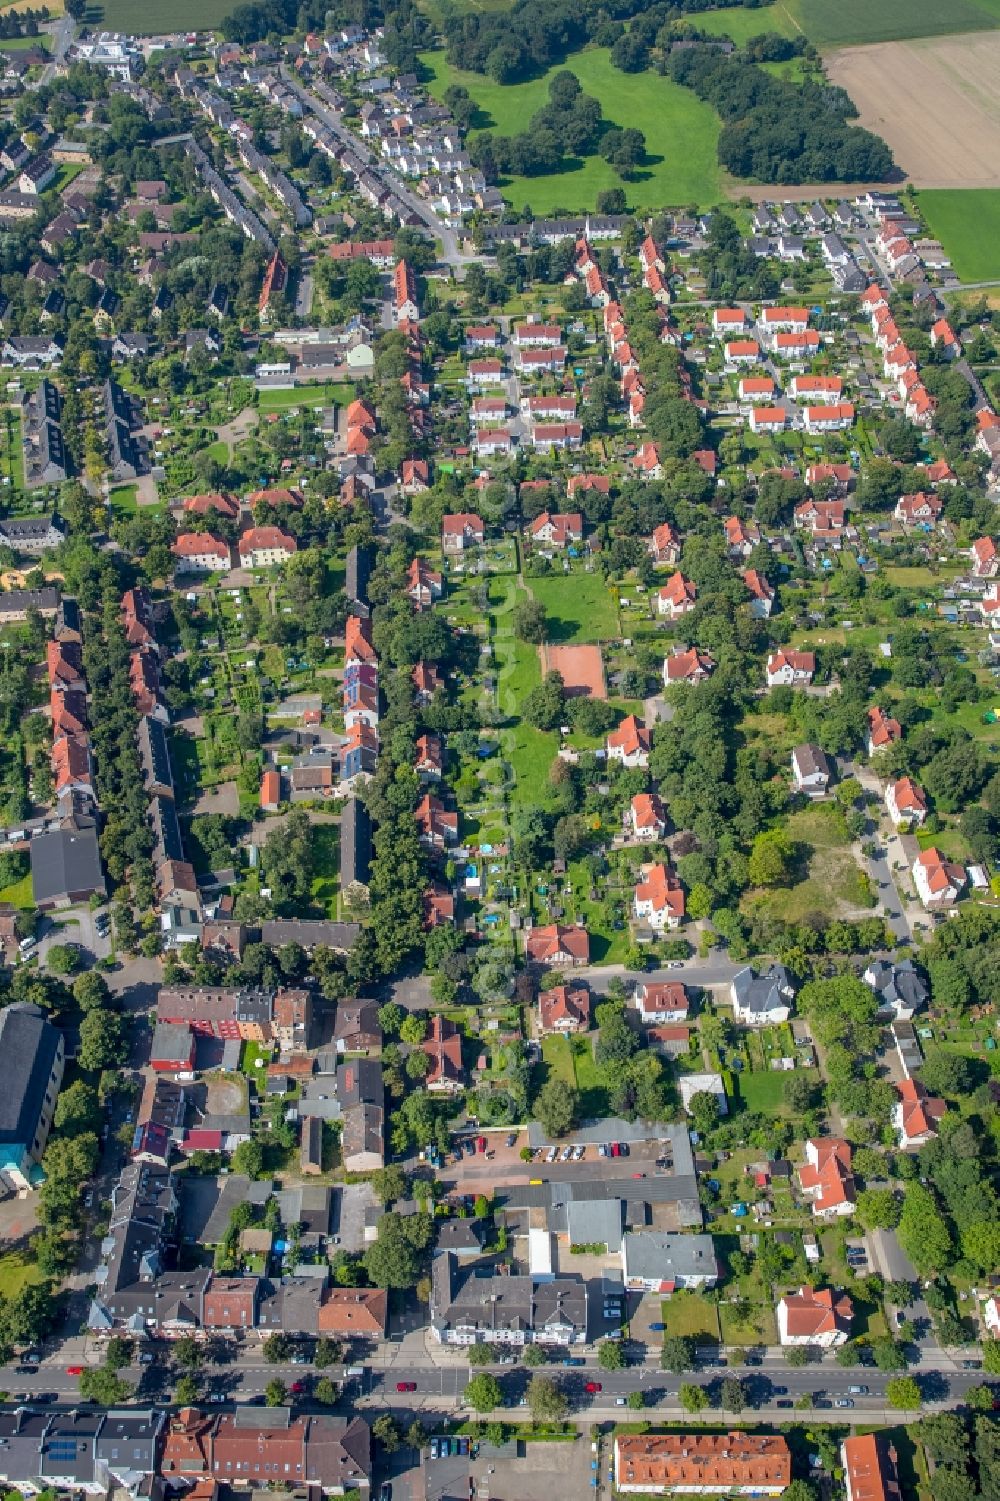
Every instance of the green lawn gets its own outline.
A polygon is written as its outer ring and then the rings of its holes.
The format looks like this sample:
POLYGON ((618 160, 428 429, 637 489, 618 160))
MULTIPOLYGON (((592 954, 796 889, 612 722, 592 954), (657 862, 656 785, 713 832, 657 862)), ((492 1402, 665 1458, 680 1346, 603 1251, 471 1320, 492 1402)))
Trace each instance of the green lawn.
POLYGON ((18 881, 0 890, 0 903, 8 904, 19 910, 30 911, 34 909, 34 903, 30 871, 18 881))
POLYGON ((661 1302, 662 1320, 665 1326, 664 1336, 689 1336, 698 1340, 719 1341, 719 1319, 716 1305, 697 1293, 681 1291, 661 1302))
POLYGON ((791 13, 791 8, 783 3, 775 3, 750 10, 742 6, 728 7, 698 14, 696 23, 699 30, 714 36, 728 36, 738 46, 744 45, 748 38, 763 33, 775 33, 792 39, 800 34, 801 29, 791 13))
POLYGON ((777 1338, 773 1308, 752 1302, 747 1309, 740 1305, 724 1303, 719 1305, 719 1317, 723 1343, 728 1346, 745 1347, 761 1343, 769 1345, 776 1343, 777 1338))
POLYGON ((532 595, 545 607, 547 614, 547 640, 552 644, 574 644, 618 640, 620 635, 617 601, 613 586, 609 588, 599 574, 572 573, 567 575, 557 575, 528 578, 532 595))
POLYGON ((549 1035, 542 1038, 542 1056, 547 1069, 546 1079, 558 1079, 571 1086, 575 1084, 574 1063, 569 1041, 565 1036, 549 1035))
POLYGON ((749 893, 743 900, 743 907, 761 906, 788 922, 803 921, 809 913, 821 912, 829 916, 844 916, 868 905, 861 872, 853 856, 842 813, 834 805, 815 805, 795 813, 788 819, 787 832, 792 841, 802 847, 804 856, 802 878, 789 888, 777 888, 749 893))
POLYGON ((0 1258, 0 1297, 11 1298, 21 1291, 28 1284, 38 1283, 43 1280, 40 1271, 32 1258, 21 1252, 10 1252, 0 1258))
POLYGON ((134 484, 129 484, 110 491, 110 502, 113 515, 117 518, 122 519, 134 516, 138 509, 138 486, 134 484))
POLYGON ((609 1110, 607 1090, 593 1055, 593 1039, 589 1036, 573 1038, 572 1049, 576 1085, 580 1094, 580 1114, 582 1119, 599 1119, 605 1117, 609 1110))
POLYGON ((331 919, 337 918, 337 900, 339 888, 339 827, 334 825, 314 825, 312 832, 312 841, 314 853, 314 863, 317 873, 312 881, 311 894, 315 903, 324 909, 324 915, 331 919))
MULTIPOLYGON (((501 186, 505 195, 517 209, 529 204, 536 213, 547 214, 559 208, 575 211, 594 210, 599 192, 624 185, 630 208, 637 210, 694 204, 708 207, 721 199, 721 181, 716 150, 720 124, 714 110, 686 89, 651 72, 627 76, 612 65, 607 48, 589 48, 572 56, 564 66, 577 76, 584 90, 600 100, 606 118, 611 124, 635 126, 644 131, 649 159, 635 181, 623 184, 617 173, 597 155, 577 161, 565 172, 537 178, 515 177, 501 186)), ((475 73, 450 68, 443 52, 421 53, 421 60, 433 75, 429 91, 439 99, 453 82, 466 86, 479 108, 475 129, 510 135, 525 130, 532 114, 546 102, 549 75, 522 84, 502 86, 475 73)))
POLYGON ((752 1072, 744 1071, 735 1076, 738 1081, 738 1094, 744 1105, 751 1111, 772 1115, 780 1113, 784 1097, 784 1072, 777 1070, 768 1070, 761 1072, 752 1072))
POLYGON ((234 9, 230 0, 158 0, 152 5, 146 0, 98 0, 87 7, 87 24, 93 28, 102 27, 106 29, 138 35, 151 34, 174 30, 219 28, 224 17, 234 9))
POLYGON ((957 189, 921 190, 917 196, 918 205, 933 235, 939 239, 952 260, 956 274, 964 281, 1000 280, 1000 189, 957 189))
POLYGON ((315 383, 288 388, 268 388, 259 393, 258 404, 259 410, 264 413, 287 410, 303 406, 315 406, 329 403, 346 406, 354 399, 355 387, 349 382, 339 383, 315 383))
POLYGON ((47 45, 47 38, 43 35, 31 36, 12 37, 0 40, 0 51, 6 52, 39 47, 46 51, 51 51, 47 45))

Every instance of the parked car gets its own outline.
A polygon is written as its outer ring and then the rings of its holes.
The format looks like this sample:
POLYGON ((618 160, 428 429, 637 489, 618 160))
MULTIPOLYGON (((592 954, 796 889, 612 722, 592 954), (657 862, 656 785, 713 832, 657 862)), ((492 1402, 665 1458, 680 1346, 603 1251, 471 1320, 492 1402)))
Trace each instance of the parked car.
POLYGON ((602 1390, 602 1383, 593 1381, 589 1381, 585 1383, 585 1391, 589 1394, 599 1394, 602 1390))
POLYGON ((663 1322, 651 1322, 648 1327, 651 1332, 654 1331, 659 1332, 664 1331, 666 1326, 663 1322))
POLYGON ((79 1365, 65 1367, 65 1372, 67 1375, 77 1377, 83 1374, 83 1367, 79 1365))
POLYGON ((398 1393, 403 1393, 416 1391, 417 1387, 415 1382, 405 1382, 401 1381, 396 1383, 396 1389, 398 1393))
POLYGON ((517 1133, 510 1133, 506 1140, 506 1148, 512 1148, 516 1145, 517 1137, 517 1133))
POLYGON ((839 1398, 834 1401, 834 1407, 838 1409, 852 1409, 855 1405, 854 1401, 850 1398, 839 1398))

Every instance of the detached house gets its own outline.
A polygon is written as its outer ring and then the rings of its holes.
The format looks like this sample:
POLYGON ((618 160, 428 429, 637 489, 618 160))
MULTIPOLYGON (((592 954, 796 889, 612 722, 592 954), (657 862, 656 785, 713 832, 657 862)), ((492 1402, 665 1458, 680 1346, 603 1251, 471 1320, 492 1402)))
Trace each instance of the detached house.
POLYGON ((899 721, 884 714, 880 707, 876 706, 868 710, 868 732, 867 747, 869 756, 874 755, 876 751, 885 748, 901 739, 902 729, 899 721))
POLYGON ((769 654, 766 666, 766 677, 768 688, 780 685, 802 687, 811 683, 815 672, 815 654, 809 651, 798 651, 785 648, 769 654))
POLYGON ((965 870, 962 866, 947 860, 936 847, 929 847, 917 856, 911 872, 920 898, 926 909, 935 910, 951 905, 956 901, 966 882, 965 870))
POLYGON ((667 583, 657 593, 657 610, 659 614, 673 620, 679 618, 694 608, 697 598, 697 589, 694 583, 688 580, 678 571, 671 575, 667 583))
POLYGON ((846 1294, 829 1289, 818 1290, 803 1285, 798 1293, 786 1295, 777 1303, 776 1315, 781 1346, 815 1345, 825 1350, 835 1348, 845 1344, 850 1335, 853 1307, 851 1300, 846 1294))
POLYGON ((792 977, 783 965, 775 963, 764 973, 758 974, 749 966, 742 969, 734 976, 730 991, 735 1021, 743 1025, 752 1026, 772 1025, 787 1021, 791 1014, 794 989, 792 977))
POLYGON ((666 827, 666 814, 661 800, 656 793, 641 793, 633 796, 626 819, 626 829, 637 840, 644 842, 655 842, 663 837, 666 827))
POLYGON ((852 1165, 852 1151, 848 1142, 841 1138, 808 1139, 805 1144, 805 1161, 798 1171, 799 1184, 804 1195, 812 1201, 813 1214, 817 1217, 844 1216, 853 1212, 856 1196, 852 1165))
POLYGON ((485 537, 485 525, 480 517, 472 513, 445 514, 442 519, 442 550, 445 555, 462 554, 467 548, 482 545, 485 537))
POLYGON ((407 572, 407 594, 419 610, 429 608, 442 594, 442 577, 440 573, 430 569, 422 559, 414 557, 407 572))
POLYGON ((926 796, 920 787, 910 777, 902 777, 888 786, 885 795, 886 806, 894 826, 898 828, 904 824, 920 826, 927 817, 928 807, 926 796))
POLYGON ((669 522, 664 522, 653 531, 648 547, 653 560, 656 563, 675 565, 679 561, 681 552, 681 543, 679 535, 669 522))
POLYGON ((644 1025, 660 1025, 684 1022, 688 1019, 690 1004, 685 986, 679 982, 652 982, 638 981, 635 986, 633 1000, 639 1018, 644 1025))
POLYGON ((648 766, 651 743, 651 731, 639 722, 635 715, 629 715, 616 730, 609 735, 607 741, 607 757, 609 762, 616 762, 629 769, 648 766))
POLYGON ((755 569, 748 569, 741 575, 744 583, 750 594, 749 612, 753 619, 768 619, 774 606, 775 591, 765 576, 755 569))
POLYGON ((530 524, 528 531, 532 542, 542 547, 563 549, 583 541, 583 518, 581 513, 554 513, 544 512, 530 524))
POLYGON ((829 787, 831 776, 829 764, 826 755, 819 746, 807 743, 795 747, 792 752, 791 763, 796 789, 813 798, 824 796, 829 787))
POLYGON ((527 959, 531 962, 558 968, 576 967, 589 963, 589 937, 585 928, 555 924, 532 928, 527 934, 525 949, 527 959))
POLYGON ((463 1088, 465 1081, 465 1070, 462 1062, 461 1035, 456 1025, 440 1015, 435 1015, 431 1018, 429 1035, 420 1048, 430 1058, 431 1068, 425 1079, 425 1086, 428 1090, 445 1093, 454 1093, 463 1088))
POLYGON ((941 514, 944 505, 939 496, 931 492, 918 492, 914 494, 901 496, 895 507, 894 516, 905 526, 921 525, 934 527, 941 514))
POLYGON ((567 1034, 585 1031, 589 1028, 590 1012, 590 998, 586 987, 561 985, 540 993, 538 998, 539 1030, 543 1033, 558 1033, 567 1034))
POLYGON ((870 961, 862 979, 874 990, 878 1003, 878 1017, 895 1021, 909 1021, 915 1013, 926 1005, 929 997, 929 987, 910 959, 894 964, 885 960, 875 959, 870 961))
POLYGON ((659 861, 641 868, 641 879, 634 888, 633 909, 636 920, 647 925, 655 932, 676 929, 684 919, 685 911, 684 892, 676 876, 667 866, 659 861))
POLYGON ((972 572, 975 577, 990 579, 995 578, 1000 571, 1000 555, 991 537, 984 537, 976 540, 971 546, 972 572))
POLYGON ((458 813, 447 811, 438 798, 426 793, 414 809, 414 817, 417 823, 420 842, 430 849, 441 851, 449 844, 456 842, 458 837, 458 813))
POLYGON ((710 654, 691 648, 678 648, 665 658, 663 668, 664 685, 668 687, 676 683, 684 683, 697 684, 703 682, 713 671, 715 664, 710 654))
POLYGON ((916 1078, 910 1077, 894 1084, 898 1098, 892 1112, 892 1123, 902 1150, 917 1150, 938 1133, 938 1123, 946 1112, 947 1106, 943 1100, 931 1097, 925 1087, 916 1078))

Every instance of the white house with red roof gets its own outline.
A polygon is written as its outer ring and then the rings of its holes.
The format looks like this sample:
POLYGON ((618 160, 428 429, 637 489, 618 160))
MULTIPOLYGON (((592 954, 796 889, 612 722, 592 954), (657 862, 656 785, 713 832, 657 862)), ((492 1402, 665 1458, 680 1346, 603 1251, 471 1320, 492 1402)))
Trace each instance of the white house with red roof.
POLYGON ((608 735, 606 748, 608 762, 616 762, 629 769, 648 766, 651 743, 651 731, 637 719, 636 715, 628 715, 615 730, 608 735))
POLYGON ((841 492, 846 492, 852 480, 853 472, 849 464, 831 463, 821 463, 808 466, 805 475, 805 484, 812 489, 819 485, 831 485, 841 492))
POLYGON ((789 393, 794 400, 800 400, 812 403, 838 403, 842 398, 843 382, 840 376, 830 375, 796 374, 791 379, 788 386, 789 393))
POLYGON ((775 591, 765 576, 755 569, 750 569, 743 572, 741 576, 751 596, 749 607, 750 615, 756 619, 765 619, 769 617, 773 608, 775 597, 775 591))
POLYGON ((966 883, 965 869, 960 865, 947 860, 937 848, 932 846, 922 851, 915 860, 911 873, 921 901, 928 910, 937 910, 955 903, 966 883))
POLYGON ((773 403, 776 390, 776 384, 772 376, 742 376, 737 383, 737 392, 739 401, 743 407, 749 410, 756 406, 763 408, 773 403))
POLYGON ((655 932, 676 929, 684 919, 685 911, 684 892, 675 874, 661 861, 641 867, 641 878, 634 888, 633 911, 637 921, 645 924, 655 932))
POLYGON ((750 339, 735 339, 727 341, 724 349, 726 364, 731 367, 751 365, 759 361, 760 357, 760 347, 756 340, 750 339))
POLYGON ((286 562, 297 550, 297 542, 293 536, 285 534, 277 527, 263 526, 248 529, 239 539, 238 549, 241 565, 252 568, 267 567, 286 562))
POLYGON ((813 434, 834 431, 845 431, 853 425, 855 414, 855 408, 851 402, 834 403, 807 406, 803 413, 803 421, 806 432, 813 434))
POLYGON ((584 529, 582 513, 552 513, 545 511, 530 523, 528 530, 532 542, 541 547, 562 549, 582 542, 584 529))
POLYGON ((797 1293, 787 1294, 778 1301, 776 1312, 780 1343, 784 1346, 815 1345, 823 1349, 836 1348, 846 1343, 850 1335, 853 1307, 851 1300, 846 1294, 829 1288, 820 1290, 803 1285, 797 1293))
POLYGON ((846 506, 843 500, 835 499, 819 500, 810 498, 796 505, 793 512, 793 523, 796 527, 808 528, 815 537, 829 537, 843 531, 846 525, 846 506))
POLYGON ((898 828, 904 824, 918 826, 922 824, 927 816, 928 808, 926 796, 918 784, 908 777, 903 777, 889 784, 885 793, 886 806, 894 826, 898 828))
POLYGON ((727 336, 743 332, 747 326, 747 316, 741 308, 714 308, 712 318, 713 330, 716 335, 723 334, 727 336))
POLYGON ((711 655, 694 647, 686 648, 679 647, 664 659, 663 676, 664 684, 668 687, 676 683, 698 684, 704 681, 714 669, 715 663, 711 655))
POLYGON ((562 343, 562 330, 559 325, 528 321, 516 324, 513 329, 512 342, 517 349, 541 349, 554 348, 562 343))
POLYGON ((666 813, 660 797, 655 793, 643 793, 633 795, 626 818, 626 830, 638 842, 656 842, 663 837, 666 827, 666 813))
POLYGON ((855 1182, 852 1169, 852 1149, 846 1139, 831 1137, 807 1140, 805 1144, 805 1163, 797 1170, 801 1192, 811 1200, 813 1213, 815 1217, 844 1216, 853 1213, 856 1197, 855 1182))
POLYGON ((800 331, 784 331, 775 333, 771 342, 771 347, 775 356, 793 361, 800 358, 817 354, 820 347, 820 334, 811 328, 800 331))
POLYGON ((900 496, 894 511, 895 518, 905 526, 924 525, 935 525, 942 512, 943 504, 939 496, 932 492, 916 492, 918 493, 900 496))
POLYGON ((441 518, 442 552, 447 555, 461 554, 468 548, 482 545, 485 537, 485 525, 482 519, 474 513, 448 513, 441 518))
POLYGON ((475 449, 479 457, 507 456, 513 452, 514 444, 513 436, 507 427, 485 427, 477 430, 474 440, 475 449))
POLYGON ((902 739, 902 730, 899 721, 885 714, 879 706, 874 706, 867 711, 868 729, 867 748, 869 756, 902 739))
POLYGON ((229 543, 206 532, 180 533, 170 547, 175 560, 175 573, 229 571, 232 566, 231 549, 229 543))
POLYGON ((648 442, 641 445, 634 457, 633 463, 644 479, 655 480, 662 478, 663 472, 659 451, 655 443, 648 442))
POLYGON ((431 1017, 429 1035, 420 1047, 430 1060, 430 1069, 425 1078, 424 1087, 436 1092, 453 1094, 463 1088, 465 1083, 465 1071, 462 1059, 461 1034, 455 1023, 439 1015, 431 1017))
POLYGON ((690 1003, 686 988, 680 981, 650 982, 640 980, 636 983, 633 994, 633 1003, 640 1019, 644 1025, 655 1025, 685 1022, 689 1015, 690 1003))
POLYGON ((982 537, 973 542, 970 552, 972 563, 972 572, 975 577, 989 579, 995 578, 1000 572, 1000 555, 992 537, 982 537))
POLYGON ((651 556, 656 563, 673 565, 679 561, 681 553, 681 540, 679 534, 670 522, 665 522, 654 529, 648 545, 651 556))
POLYGON ((456 842, 458 837, 458 814, 445 808, 442 802, 430 793, 426 793, 414 810, 414 818, 418 826, 418 836, 422 845, 435 850, 442 850, 449 844, 456 842))
POLYGON ((588 990, 583 986, 558 985, 549 990, 541 991, 538 998, 538 1020, 540 1033, 559 1033, 565 1035, 588 1030, 590 1018, 590 998, 588 990))
POLYGON ((764 307, 757 321, 758 328, 765 337, 781 332, 801 333, 808 328, 809 312, 806 307, 764 307))
POLYGON ((962 352, 961 342, 945 318, 941 318, 934 323, 930 331, 930 343, 933 348, 941 347, 946 358, 951 359, 959 357, 962 352))
POLYGON ((568 926, 553 924, 532 928, 526 935, 525 952, 529 961, 559 968, 587 965, 590 956, 589 936, 585 928, 578 926, 568 926))
POLYGON ((768 687, 787 686, 803 687, 811 684, 815 671, 815 653, 808 651, 798 651, 787 648, 782 648, 768 656, 766 667, 766 678, 768 687))
POLYGON ((931 1096, 921 1082, 911 1076, 894 1085, 898 1097, 892 1113, 892 1122, 901 1150, 917 1150, 938 1134, 938 1124, 947 1109, 945 1101, 931 1096))
POLYGON ((429 567, 423 559, 417 557, 412 560, 407 572, 407 595, 420 610, 428 608, 441 597, 443 585, 442 575, 429 567))
POLYGON ((760 528, 754 520, 747 521, 735 516, 730 516, 723 521, 727 550, 731 558, 735 559, 748 557, 761 540, 760 528))
POLYGON ((657 593, 657 613, 674 621, 694 608, 697 597, 697 590, 695 584, 687 579, 678 571, 671 575, 667 582, 657 593))
POLYGON ((750 410, 749 426, 754 433, 770 433, 784 431, 788 424, 788 414, 784 408, 772 406, 755 406, 750 410))

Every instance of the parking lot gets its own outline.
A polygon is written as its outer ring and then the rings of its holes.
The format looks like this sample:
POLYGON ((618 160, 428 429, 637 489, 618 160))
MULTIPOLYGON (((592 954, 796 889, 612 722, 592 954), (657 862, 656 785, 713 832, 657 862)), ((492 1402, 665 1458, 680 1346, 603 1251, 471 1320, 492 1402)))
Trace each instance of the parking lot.
POLYGON ((513 1441, 497 1446, 483 1442, 474 1457, 451 1456, 445 1459, 429 1459, 426 1464, 426 1501, 468 1501, 472 1478, 474 1501, 552 1501, 553 1496, 582 1497, 590 1492, 590 1444, 581 1437, 570 1443, 521 1442, 513 1441))

